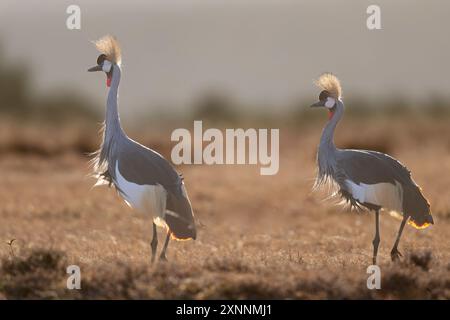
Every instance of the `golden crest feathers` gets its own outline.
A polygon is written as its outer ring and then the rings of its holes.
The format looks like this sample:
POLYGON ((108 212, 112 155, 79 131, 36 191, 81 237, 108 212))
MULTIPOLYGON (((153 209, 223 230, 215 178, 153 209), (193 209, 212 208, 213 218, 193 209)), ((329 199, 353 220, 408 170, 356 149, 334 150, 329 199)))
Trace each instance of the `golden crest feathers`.
POLYGON ((333 74, 331 73, 323 73, 319 78, 315 83, 315 84, 323 90, 325 90, 329 92, 332 97, 336 99, 340 99, 342 96, 342 90, 339 79, 333 74))
POLYGON ((121 50, 119 44, 117 40, 114 36, 108 35, 106 35, 95 41, 93 41, 94 45, 96 46, 97 50, 106 55, 107 59, 112 62, 118 65, 122 64, 121 63, 121 50))

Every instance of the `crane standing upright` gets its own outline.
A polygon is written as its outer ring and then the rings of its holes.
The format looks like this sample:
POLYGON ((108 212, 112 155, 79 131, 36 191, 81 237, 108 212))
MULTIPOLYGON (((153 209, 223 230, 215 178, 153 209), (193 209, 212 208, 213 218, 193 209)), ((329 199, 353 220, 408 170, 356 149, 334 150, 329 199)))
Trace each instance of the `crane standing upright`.
POLYGON ((170 238, 179 240, 196 239, 196 232, 193 211, 182 179, 168 161, 158 153, 130 139, 124 132, 121 126, 118 111, 118 91, 121 74, 121 52, 119 44, 115 38, 108 35, 94 42, 95 46, 101 53, 98 57, 96 66, 90 68, 88 72, 101 71, 106 72, 108 92, 106 111, 106 118, 103 130, 103 142, 94 159, 94 172, 98 179, 97 184, 113 184, 127 204, 142 214, 150 214, 153 219, 153 237, 151 242, 152 256, 151 261, 154 262, 158 243, 156 225, 167 228, 167 236, 159 260, 166 260, 166 251, 170 238))
POLYGON ((373 264, 377 264, 377 256, 380 239, 379 228, 379 214, 381 209, 389 209, 401 214, 403 217, 397 237, 391 252, 391 259, 396 261, 401 255, 398 246, 406 222, 418 229, 423 229, 434 223, 429 203, 423 195, 420 188, 411 177, 410 171, 398 161, 390 156, 376 151, 345 149, 336 148, 333 139, 335 129, 344 112, 344 105, 342 99, 342 91, 340 83, 337 77, 330 73, 324 73, 316 83, 322 90, 319 96, 319 101, 310 107, 325 107, 329 113, 329 119, 323 130, 319 145, 317 158, 318 162, 318 175, 316 181, 316 186, 329 182, 336 184, 338 188, 337 193, 353 207, 359 208, 364 207, 375 212, 375 236, 373 240, 373 264))

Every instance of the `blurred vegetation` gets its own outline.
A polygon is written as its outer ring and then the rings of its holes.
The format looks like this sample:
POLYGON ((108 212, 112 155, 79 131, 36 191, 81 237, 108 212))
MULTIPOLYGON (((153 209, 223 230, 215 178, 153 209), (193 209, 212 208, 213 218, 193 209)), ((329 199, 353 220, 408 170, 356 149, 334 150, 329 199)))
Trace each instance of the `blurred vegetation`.
POLYGON ((72 93, 67 91, 63 91, 42 97, 37 101, 34 112, 31 113, 34 117, 52 122, 55 121, 68 120, 87 119, 92 120, 101 118, 97 111, 99 108, 89 101, 76 93, 72 93))
POLYGON ((40 122, 71 121, 81 119, 99 119, 97 110, 101 110, 91 102, 84 98, 81 94, 66 90, 55 90, 45 95, 35 94, 32 89, 32 72, 28 66, 21 61, 14 63, 5 58, 4 53, 0 45, 0 114, 3 116, 9 116, 17 120, 25 121, 28 120, 37 120, 40 122))
POLYGON ((53 299, 58 297, 58 292, 62 286, 65 276, 64 270, 66 265, 65 254, 61 251, 37 248, 39 249, 27 250, 24 256, 17 257, 14 255, 6 259, 3 259, 0 266, 0 291, 3 292, 4 296, 10 299, 53 299))
MULTIPOLYGON (((444 97, 439 95, 431 95, 422 101, 412 101, 408 99, 400 94, 394 94, 375 102, 361 96, 354 96, 345 100, 345 117, 357 119, 381 119, 386 118, 440 120, 448 121, 450 114, 450 99, 444 97)), ((294 125, 302 125, 319 120, 323 121, 323 112, 316 112, 319 110, 313 110, 308 107, 310 103, 307 103, 302 100, 290 108, 290 114, 286 115, 291 119, 290 123, 294 125)))
MULTIPOLYGON (((139 116, 135 121, 136 127, 143 128, 147 127, 150 120, 153 127, 164 127, 168 124, 177 125, 181 123, 185 125, 187 119, 194 120, 203 120, 208 126, 241 126, 245 125, 258 126, 288 126, 297 127, 324 120, 323 112, 312 110, 308 107, 314 100, 314 96, 309 99, 301 98, 287 106, 253 106, 243 105, 234 99, 231 95, 218 90, 211 90, 198 97, 191 106, 188 113, 181 114, 174 112, 172 108, 161 108, 155 112, 155 108, 150 108, 151 112, 138 112, 139 116)), ((12 117, 15 121, 36 121, 53 125, 83 120, 86 124, 96 124, 104 117, 100 113, 102 107, 96 105, 79 93, 75 92, 71 89, 57 88, 45 94, 33 92, 32 72, 26 63, 19 61, 13 63, 6 58, 0 45, 0 115, 12 117)), ((363 96, 352 95, 345 100, 346 110, 345 118, 392 117, 425 118, 434 120, 447 119, 450 115, 450 98, 437 94, 432 94, 423 101, 413 101, 398 93, 393 94, 376 102, 363 96)))
POLYGON ((83 274, 82 283, 82 290, 66 290, 67 275, 64 270, 69 263, 66 252, 49 248, 28 248, 16 256, 4 257, 0 262, 0 296, 9 299, 319 299, 448 299, 450 295, 448 276, 448 267, 443 263, 436 262, 429 250, 410 254, 397 264, 387 265, 384 270, 383 285, 381 290, 367 290, 359 277, 352 277, 342 272, 337 275, 330 270, 326 270, 327 277, 319 276, 312 277, 310 273, 284 274, 281 278, 264 271, 264 276, 254 277, 255 271, 262 271, 239 258, 207 259, 196 264, 186 266, 170 264, 161 265, 157 268, 114 261, 109 267, 96 264, 87 268, 88 272, 83 274), (172 285, 166 285, 169 278, 172 285))
MULTIPOLYGON (((248 125, 263 126, 261 125, 298 127, 318 122, 323 122, 325 110, 319 110, 308 108, 314 100, 299 99, 287 106, 270 107, 262 108, 241 105, 229 96, 214 92, 210 92, 199 98, 193 106, 192 120, 202 120, 208 124, 221 125, 233 125, 237 126, 248 125)), ((368 119, 399 118, 399 122, 403 119, 428 120, 440 120, 447 121, 450 116, 450 99, 438 94, 431 94, 422 101, 413 101, 397 93, 394 93, 377 101, 361 96, 354 96, 345 100, 345 118, 361 120, 368 119)))
POLYGON ((5 60, 1 46, 0 47, 0 111, 3 113, 8 113, 16 115, 26 113, 28 113, 30 108, 30 99, 29 95, 30 89, 30 70, 22 64, 17 64, 15 65, 10 63, 5 60))
POLYGON ((230 96, 219 92, 212 91, 207 93, 195 101, 193 107, 192 120, 206 119, 210 121, 218 124, 223 123, 235 122, 239 119, 240 113, 238 109, 237 104, 232 100, 230 96))

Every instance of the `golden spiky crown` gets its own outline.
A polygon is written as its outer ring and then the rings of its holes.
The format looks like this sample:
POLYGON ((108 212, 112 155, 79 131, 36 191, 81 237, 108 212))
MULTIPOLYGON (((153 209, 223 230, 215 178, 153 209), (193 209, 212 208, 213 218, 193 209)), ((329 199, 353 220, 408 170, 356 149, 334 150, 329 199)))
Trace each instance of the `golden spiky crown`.
POLYGON ((106 59, 118 65, 122 64, 121 63, 121 50, 119 44, 117 40, 114 36, 108 35, 106 35, 93 42, 97 49, 97 50, 106 55, 106 59))
POLYGON ((340 99, 342 96, 342 90, 339 79, 333 74, 331 73, 323 73, 315 83, 315 84, 323 90, 327 90, 331 97, 332 97, 336 99, 340 99))

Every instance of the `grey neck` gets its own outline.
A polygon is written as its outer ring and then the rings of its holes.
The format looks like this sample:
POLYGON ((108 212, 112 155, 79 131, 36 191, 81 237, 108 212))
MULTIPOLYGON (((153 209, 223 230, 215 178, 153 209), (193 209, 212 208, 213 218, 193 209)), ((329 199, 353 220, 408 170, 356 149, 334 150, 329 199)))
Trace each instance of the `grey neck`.
POLYGON ((320 142, 320 147, 325 148, 331 149, 335 150, 336 148, 334 142, 334 135, 335 129, 338 123, 342 117, 344 109, 342 101, 338 100, 337 99, 334 113, 331 118, 327 123, 322 132, 322 134, 320 142))
POLYGON ((336 127, 338 123, 342 117, 344 111, 344 107, 343 102, 337 99, 334 113, 324 128, 322 134, 320 141, 318 153, 318 159, 319 171, 318 182, 320 183, 327 179, 328 176, 332 176, 335 170, 336 166, 336 152, 337 150, 334 143, 334 132, 336 127))
POLYGON ((118 91, 121 75, 121 71, 119 66, 113 64, 112 68, 112 78, 110 88, 108 93, 106 110, 105 129, 104 142, 108 143, 117 138, 124 135, 120 122, 120 119, 118 111, 118 91))

